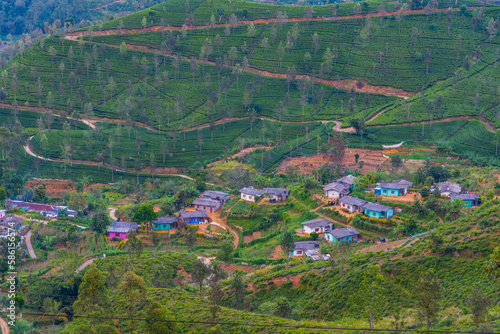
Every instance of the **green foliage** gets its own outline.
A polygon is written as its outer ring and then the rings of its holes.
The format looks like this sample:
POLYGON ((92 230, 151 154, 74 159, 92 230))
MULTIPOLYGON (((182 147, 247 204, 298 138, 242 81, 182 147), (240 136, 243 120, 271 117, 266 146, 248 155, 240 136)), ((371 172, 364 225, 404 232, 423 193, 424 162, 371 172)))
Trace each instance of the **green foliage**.
POLYGON ((92 217, 90 225, 91 229, 96 232, 101 234, 104 233, 108 226, 110 222, 109 217, 106 213, 100 212, 102 213, 98 213, 93 216, 92 217))
POLYGON ((138 223, 141 224, 146 222, 150 222, 158 218, 158 213, 154 211, 154 208, 152 204, 147 204, 149 205, 141 205, 137 211, 134 214, 132 218, 133 221, 138 223))

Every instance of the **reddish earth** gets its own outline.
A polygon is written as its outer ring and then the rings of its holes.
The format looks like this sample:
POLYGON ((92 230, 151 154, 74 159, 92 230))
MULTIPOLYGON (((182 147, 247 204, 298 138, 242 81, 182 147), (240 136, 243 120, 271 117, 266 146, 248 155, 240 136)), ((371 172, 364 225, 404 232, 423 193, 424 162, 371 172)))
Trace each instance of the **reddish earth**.
POLYGON ((408 240, 408 237, 404 239, 398 240, 391 242, 382 243, 378 243, 360 250, 357 252, 364 253, 371 251, 377 252, 379 251, 383 251, 386 249, 391 249, 396 248, 400 246, 408 240))
POLYGON ((121 2, 123 0, 116 0, 112 2, 104 5, 92 8, 89 10, 96 10, 104 8, 114 4, 117 3, 121 2))
POLYGON ((244 266, 232 264, 227 264, 226 266, 223 264, 224 271, 225 270, 229 272, 233 272, 237 269, 243 271, 244 271, 247 273, 251 273, 255 272, 256 269, 254 267, 244 266))
POLYGON ((243 241, 244 243, 248 243, 256 239, 262 238, 261 237, 261 232, 259 231, 255 232, 254 231, 252 235, 248 235, 243 237, 243 241))
POLYGON ((284 253, 280 245, 277 245, 273 253, 270 257, 270 259, 277 259, 287 257, 282 255, 280 255, 284 253))
MULTIPOLYGON (((351 170, 359 168, 359 161, 365 161, 360 173, 365 174, 370 171, 375 171, 377 167, 387 160, 382 150, 373 150, 352 148, 345 150, 345 154, 342 160, 342 166, 351 170), (359 154, 358 164, 356 164, 355 154, 359 154)), ((280 169, 278 173, 285 173, 286 166, 297 165, 302 175, 306 175, 310 174, 320 166, 331 162, 331 158, 325 153, 318 154, 305 157, 294 158, 290 160, 280 169)))
POLYGON ((284 277, 276 277, 272 279, 274 285, 278 286, 278 287, 282 285, 283 283, 288 281, 292 281, 292 287, 297 287, 300 283, 301 275, 300 275, 293 277, 289 278, 288 276, 284 277))
MULTIPOLYGON (((286 22, 322 21, 330 21, 356 19, 367 17, 377 17, 394 16, 399 12, 387 12, 385 13, 373 13, 354 15, 331 17, 296 18, 288 18, 286 22)), ((121 33, 116 29, 112 29, 97 31, 93 31, 93 36, 99 36, 134 33, 157 31, 182 30, 182 27, 174 26, 167 26, 163 27, 159 26, 153 26, 148 28, 136 29, 121 29, 121 33)), ((240 25, 246 25, 251 23, 258 24, 265 24, 277 22, 278 18, 269 18, 271 19, 244 20, 239 22, 240 25)), ((206 25, 197 26, 185 25, 186 30, 226 27, 231 24, 225 23, 227 24, 217 24, 208 26, 206 25)), ((68 33, 65 38, 74 40, 80 36, 84 36, 88 35, 88 30, 68 33)), ((424 10, 409 10, 402 13, 408 14, 424 13, 424 10)), ((437 9, 434 11, 448 11, 447 7, 442 9, 437 9)), ((459 11, 459 8, 452 8, 453 11, 459 11)), ((481 7, 468 7, 472 9, 481 7)))
MULTIPOLYGON (((40 185, 45 184, 46 192, 49 197, 55 198, 61 197, 62 192, 67 192, 76 191, 75 189, 76 183, 71 182, 70 180, 50 179, 29 179, 26 183, 26 187, 34 190, 40 185)), ((92 184, 85 187, 85 190, 90 191, 100 188, 109 186, 108 184, 96 183, 97 184, 92 184)))

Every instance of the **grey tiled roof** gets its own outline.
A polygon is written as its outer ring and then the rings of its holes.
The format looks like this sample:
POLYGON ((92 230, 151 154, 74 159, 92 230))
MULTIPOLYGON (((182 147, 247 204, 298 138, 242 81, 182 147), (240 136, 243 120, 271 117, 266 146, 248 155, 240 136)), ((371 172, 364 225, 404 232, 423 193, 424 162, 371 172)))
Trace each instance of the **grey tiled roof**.
POLYGON ((326 191, 328 191, 333 190, 342 193, 349 193, 348 187, 344 184, 337 182, 333 182, 328 184, 324 187, 325 192, 326 191))
POLYGON ((262 192, 262 194, 268 193, 273 194, 279 196, 285 194, 287 197, 290 191, 288 189, 282 188, 263 188, 261 192, 262 192))
POLYGON ((350 205, 361 206, 365 205, 367 202, 367 201, 354 197, 347 196, 349 197, 344 197, 340 199, 340 202, 350 205))
POLYGON ((319 242, 313 241, 304 241, 300 242, 295 242, 295 245, 294 249, 300 249, 307 250, 312 249, 319 248, 319 242))
POLYGON ((459 183, 453 183, 449 181, 445 181, 443 182, 438 183, 437 187, 438 187, 440 192, 442 193, 447 192, 452 193, 456 193, 456 194, 460 193, 461 189, 462 189, 459 183))
POLYGON ((337 182, 339 182, 350 185, 353 185, 355 180, 358 178, 352 175, 347 175, 337 180, 337 182))
POLYGON ((208 218, 208 216, 206 212, 204 211, 181 211, 180 213, 180 217, 183 218, 208 218))
POLYGON ((194 200, 192 204, 195 205, 199 205, 213 207, 217 207, 220 203, 219 201, 215 200, 198 198, 195 200, 194 200))
POLYGON ((163 217, 161 218, 156 219, 158 220, 154 220, 150 223, 157 225, 155 224, 173 224, 177 223, 178 219, 177 217, 163 217))
POLYGON ((405 180, 406 179, 399 179, 394 181, 391 183, 398 184, 407 185, 409 187, 413 185, 413 182, 405 180))
POLYGON ((332 224, 332 222, 327 219, 322 218, 318 218, 318 219, 309 220, 302 223, 300 224, 302 225, 309 226, 307 227, 314 228, 324 226, 331 226, 332 224))
POLYGON ((9 215, 0 220, 0 225, 10 227, 12 226, 8 224, 10 223, 14 223, 11 225, 14 226, 15 227, 16 225, 21 223, 21 225, 24 221, 23 219, 12 216, 9 215))
POLYGON ((350 236, 359 235, 360 233, 353 228, 349 227, 345 228, 341 228, 325 232, 330 234, 337 239, 338 239, 350 236))
POLYGON ((130 231, 134 231, 138 229, 138 224, 134 222, 120 222, 116 221, 111 224, 107 231, 109 234, 110 232, 117 233, 129 233, 130 231))
POLYGON ((480 196, 478 194, 474 193, 470 193, 468 194, 451 194, 450 197, 453 200, 457 199, 468 200, 475 200, 480 199, 480 196))
POLYGON ((381 183, 378 185, 382 188, 391 189, 396 189, 398 190, 405 189, 409 188, 409 185, 400 184, 392 183, 381 183))
POLYGON ((375 203, 373 203, 367 202, 363 207, 363 208, 371 211, 382 212, 387 212, 391 210, 392 208, 390 207, 375 203))
POLYGON ((255 189, 252 187, 246 187, 240 190, 241 194, 242 193, 251 195, 260 197, 264 193, 261 190, 255 189))
POLYGON ((218 191, 214 191, 206 190, 208 191, 204 191, 200 196, 216 200, 219 200, 230 196, 230 194, 223 192, 218 191))

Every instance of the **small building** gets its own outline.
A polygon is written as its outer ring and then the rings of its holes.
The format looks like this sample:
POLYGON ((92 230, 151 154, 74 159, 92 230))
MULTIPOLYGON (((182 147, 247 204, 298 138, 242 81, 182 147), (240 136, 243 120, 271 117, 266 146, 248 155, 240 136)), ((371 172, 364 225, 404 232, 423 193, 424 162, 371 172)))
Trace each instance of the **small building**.
POLYGON ((7 200, 7 208, 20 208, 24 211, 31 212, 36 212, 42 215, 49 217, 57 217, 59 213, 59 207, 57 206, 40 203, 28 202, 21 201, 15 200, 7 200))
POLYGON ((0 219, 4 218, 6 215, 6 210, 0 210, 0 219))
POLYGON ((263 188, 262 191, 262 195, 269 198, 269 199, 271 203, 280 202, 286 201, 290 191, 288 189, 282 188, 263 188))
POLYGON ((318 251, 320 250, 320 246, 319 242, 315 241, 303 241, 299 242, 295 242, 294 248, 291 251, 291 255, 295 257, 301 257, 305 256, 307 251, 318 251))
POLYGON ((309 234, 313 232, 320 233, 324 233, 327 229, 332 229, 333 225, 333 223, 327 219, 322 218, 318 218, 301 223, 302 227, 302 232, 305 233, 309 234))
POLYGON ((371 203, 369 202, 364 205, 364 211, 365 215, 369 217, 380 218, 384 219, 389 218, 393 216, 393 208, 376 203, 371 203))
POLYGON ((3 216, 0 220, 0 228, 8 230, 8 228, 9 228, 13 230, 20 230, 23 226, 23 222, 25 221, 21 218, 19 218, 9 215, 5 216, 3 216))
POLYGON ((133 231, 138 232, 139 227, 137 223, 133 222, 128 222, 114 221, 116 222, 112 222, 111 226, 108 228, 107 233, 109 233, 109 237, 112 238, 118 238, 126 240, 127 238, 127 234, 133 231))
POLYGON ((200 198, 215 200, 219 201, 222 204, 229 200, 230 194, 223 192, 218 191, 214 191, 206 190, 208 191, 204 191, 200 196, 200 198))
POLYGON ((341 183, 345 185, 350 189, 352 189, 354 186, 355 180, 356 182, 357 177, 356 177, 352 175, 347 175, 341 178, 336 181, 337 182, 341 183))
MULTIPOLYGON (((437 185, 437 189, 439 189, 440 194, 444 196, 448 196, 448 197, 453 194, 458 194, 462 191, 461 185, 457 183, 453 183, 449 181, 445 181, 443 182, 439 182, 437 185)), ((431 192, 435 192, 436 187, 431 188, 431 192)))
POLYGON ((363 206, 368 202, 364 200, 360 199, 356 197, 347 196, 342 198, 339 201, 342 209, 344 209, 352 213, 361 213, 363 210, 363 206))
POLYGON ((156 220, 151 221, 152 226, 155 231, 159 231, 170 230, 177 227, 178 218, 176 217, 161 217, 163 218, 159 218, 156 220))
POLYGON ((464 202, 464 207, 470 207, 479 206, 481 203, 481 199, 479 195, 475 193, 469 193, 467 194, 452 194, 451 193, 450 198, 452 201, 456 200, 460 200, 464 202))
POLYGON ((375 194, 377 195, 394 196, 405 196, 408 188, 410 187, 407 185, 392 183, 379 183, 377 187, 375 189, 375 194))
POLYGON ((217 211, 221 208, 221 202, 217 200, 206 199, 202 198, 197 198, 197 199, 192 202, 194 203, 192 203, 196 210, 200 210, 208 212, 213 213, 217 211))
POLYGON ((325 232, 325 238, 329 241, 333 243, 342 242, 357 242, 358 238, 360 237, 360 233, 356 230, 355 229, 350 227, 345 227, 347 228, 340 228, 332 230, 325 232))
POLYGON ((349 190, 349 186, 339 182, 333 182, 328 184, 324 187, 325 195, 326 197, 331 198, 337 199, 349 195, 350 191, 349 190))
POLYGON ((407 188, 413 188, 413 182, 405 180, 406 179, 399 179, 394 181, 391 183, 403 185, 407 186, 407 188))
POLYGON ((189 224, 205 224, 209 222, 209 218, 206 211, 181 211, 179 215, 180 215, 180 218, 184 223, 189 224))
POLYGON ((240 190, 241 195, 241 199, 245 201, 251 202, 255 202, 257 199, 263 195, 263 193, 261 190, 255 189, 252 187, 246 187, 240 190))

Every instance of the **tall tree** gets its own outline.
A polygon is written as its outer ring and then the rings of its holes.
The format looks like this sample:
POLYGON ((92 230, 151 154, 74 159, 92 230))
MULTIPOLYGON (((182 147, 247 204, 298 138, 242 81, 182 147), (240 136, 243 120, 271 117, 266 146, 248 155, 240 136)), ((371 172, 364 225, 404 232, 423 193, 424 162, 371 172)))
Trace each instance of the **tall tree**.
POLYGON ((341 282, 341 291, 343 291, 344 273, 347 262, 353 254, 354 250, 352 246, 347 242, 341 242, 329 246, 326 251, 331 257, 334 261, 340 264, 341 282))
POLYGON ((286 252, 287 256, 287 263, 286 268, 288 269, 289 267, 289 263, 290 253, 293 248, 295 245, 295 240, 294 236, 292 232, 286 231, 283 235, 280 241, 280 245, 283 251, 286 252))
POLYGON ((379 271, 378 266, 372 265, 365 269, 363 273, 363 278, 360 284, 359 293, 353 295, 362 311, 361 312, 369 318, 370 329, 373 329, 374 323, 382 317, 385 311, 384 293, 383 286, 383 278, 379 271))
POLYGON ((194 261, 193 268, 193 272, 192 276, 194 281, 198 284, 200 293, 200 303, 202 302, 203 294, 203 284, 207 278, 210 272, 209 268, 200 260, 198 259, 194 261))
POLYGON ((137 275, 133 271, 129 271, 125 273, 122 281, 119 286, 118 289, 120 293, 122 305, 126 308, 130 319, 130 332, 134 334, 134 314, 141 304, 142 305, 146 300, 146 285, 142 277, 137 275))
POLYGON ((75 311, 75 315, 91 319, 92 323, 93 332, 97 333, 96 329, 102 322, 100 316, 105 313, 110 305, 109 304, 108 296, 106 286, 106 277, 93 263, 84 276, 82 282, 79 287, 78 296, 78 300, 72 305, 75 311))
POLYGON ((430 271, 422 275, 415 286, 413 294, 416 300, 416 307, 420 312, 422 316, 426 318, 428 332, 430 329, 432 320, 436 317, 440 309, 440 305, 442 289, 441 285, 434 271, 430 269, 430 271))

